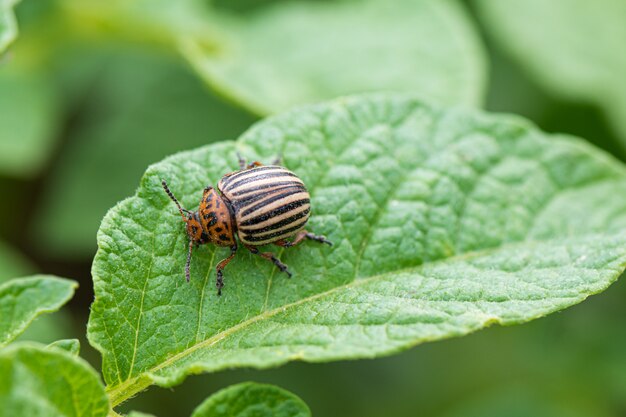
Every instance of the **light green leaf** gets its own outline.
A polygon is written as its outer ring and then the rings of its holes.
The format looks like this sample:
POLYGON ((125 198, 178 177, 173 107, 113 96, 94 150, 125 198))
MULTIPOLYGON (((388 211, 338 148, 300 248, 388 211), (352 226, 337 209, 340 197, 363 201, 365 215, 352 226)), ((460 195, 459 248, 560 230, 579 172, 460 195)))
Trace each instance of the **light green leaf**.
POLYGON ((13 7, 17 4, 19 0, 0 0, 0 56, 16 38, 18 33, 17 25, 13 9, 13 7))
POLYGON ((101 74, 91 87, 91 104, 83 107, 83 123, 69 133, 70 139, 56 170, 52 174, 35 218, 35 226, 32 230, 49 255, 61 258, 90 258, 96 250, 95 235, 101 220, 108 208, 124 197, 132 194, 136 187, 136 179, 145 170, 145 166, 181 148, 192 147, 238 136, 255 118, 226 104, 206 93, 201 83, 186 69, 170 57, 166 55, 132 49, 109 54, 109 64, 103 68, 93 68, 101 74))
POLYGON ((98 375, 85 361, 71 354, 57 349, 49 350, 42 346, 34 344, 18 343, 0 351, 0 405, 0 417, 14 417, 18 416, 39 417, 103 417, 107 415, 109 408, 108 400, 98 375))
POLYGON ((521 119, 431 106, 408 96, 381 95, 346 98, 300 109, 264 121, 246 133, 237 143, 220 143, 173 156, 147 170, 136 195, 120 203, 107 214, 98 233, 99 250, 92 266, 96 298, 92 307, 88 331, 89 340, 103 355, 103 372, 114 405, 151 384, 173 386, 189 374, 242 366, 264 368, 295 360, 314 362, 384 356, 424 342, 466 334, 494 323, 509 324, 522 323, 571 306, 606 288, 626 267, 626 169, 609 156, 576 138, 544 134, 521 119), (286 165, 301 177, 311 191, 313 212, 308 229, 327 236, 336 244, 331 248, 310 242, 286 251, 273 249, 295 274, 291 280, 278 273, 272 265, 242 249, 226 269, 224 295, 216 296, 214 267, 228 251, 205 246, 194 252, 189 285, 183 280, 187 240, 179 214, 160 186, 163 177, 185 206, 195 209, 202 189, 237 167, 236 151, 250 158, 268 162, 281 153, 286 165))
POLYGON ((73 281, 52 276, 36 275, 31 277, 11 280, 0 286, 0 347, 12 340, 25 330, 28 325, 38 316, 44 313, 56 311, 72 297, 78 284, 73 281))
POLYGON ((456 1, 414 0, 362 0, 337 2, 287 2, 270 6, 241 17, 222 15, 213 16, 213 22, 222 32, 222 46, 206 48, 201 39, 190 37, 183 42, 183 53, 211 86, 261 115, 287 109, 293 105, 328 99, 345 94, 369 91, 391 91, 414 92, 448 104, 462 103, 474 105, 481 103, 485 87, 485 67, 482 46, 465 12, 456 1))
POLYGON ((498 43, 513 56, 549 91, 569 99, 595 103, 603 109, 621 136, 623 146, 626 151, 626 84, 623 79, 626 72, 626 54, 622 53, 626 36, 626 2, 619 0, 603 0, 591 2, 583 0, 558 0, 546 2, 541 0, 519 1, 502 1, 478 0, 479 10, 487 28, 498 43))
POLYGON ((297 396, 276 386, 251 382, 247 382, 228 387, 214 394, 195 409, 191 417, 246 417, 250 416, 259 417, 310 417, 311 413, 306 404, 297 396))
POLYGON ((66 351, 74 355, 74 356, 78 356, 80 352, 80 343, 78 339, 62 339, 64 340, 59 340, 52 343, 47 346, 48 350, 50 348, 61 349, 66 351))
POLYGON ((140 412, 135 411, 131 411, 128 415, 128 417, 155 417, 151 414, 148 414, 140 412))

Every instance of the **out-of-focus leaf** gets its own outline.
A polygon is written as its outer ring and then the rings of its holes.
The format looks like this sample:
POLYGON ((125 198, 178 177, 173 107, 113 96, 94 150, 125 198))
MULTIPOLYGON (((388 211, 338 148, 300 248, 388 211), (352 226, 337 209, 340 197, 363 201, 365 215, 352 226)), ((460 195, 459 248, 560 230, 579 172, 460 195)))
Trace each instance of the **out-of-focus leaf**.
POLYGON ((46 161, 51 151, 58 128, 60 114, 59 103, 56 90, 49 77, 38 70, 22 67, 13 60, 4 65, 0 65, 0 174, 18 177, 30 177, 37 173, 46 161))
POLYGON ((109 207, 134 191, 136 185, 134 178, 139 177, 147 165, 177 150, 235 137, 253 121, 253 117, 224 103, 207 93, 204 86, 191 74, 170 57, 132 49, 111 55, 109 66, 105 68, 83 109, 81 123, 72 131, 65 151, 45 190, 44 200, 35 218, 34 233, 48 255, 60 257, 86 257, 94 253, 96 246, 95 237, 99 223, 109 207))
POLYGON ((18 31, 15 16, 12 8, 17 4, 19 0, 0 0, 0 56, 15 39, 17 36, 18 31))
POLYGON ((196 69, 213 88, 238 101, 260 115, 288 109, 294 105, 333 98, 345 94, 369 91, 392 91, 413 92, 449 104, 461 103, 475 105, 481 103, 485 86, 485 66, 482 48, 477 35, 464 10, 455 1, 370 0, 332 2, 285 2, 267 7, 241 17, 222 15, 214 16, 214 21, 224 33, 223 46, 206 50, 201 39, 190 37, 183 42, 183 51, 196 69))
POLYGON ((0 417, 15 417, 19 416, 40 417, 105 417, 109 410, 108 399, 98 375, 88 363, 76 356, 58 349, 47 349, 43 346, 32 344, 18 343, 0 351, 0 405, 0 417))
POLYGON ((78 356, 80 352, 80 343, 78 339, 64 339, 53 342, 46 347, 51 348, 60 349, 64 350, 74 355, 74 356, 78 356))
POLYGON ((180 0, 176 1, 160 0, 135 0, 131 2, 123 0, 109 0, 105 2, 98 0, 61 0, 60 3, 65 13, 74 24, 81 27, 82 31, 98 36, 126 41, 130 40, 141 43, 146 43, 175 48, 181 38, 190 37, 201 39, 207 47, 218 39, 207 13, 207 1, 201 0, 180 0))
POLYGON ((131 411, 128 415, 128 417, 154 417, 154 415, 135 411, 131 411))
POLYGON ((310 417, 311 413, 306 404, 297 396, 274 385, 247 382, 228 387, 214 394, 197 407, 191 417, 310 417))
POLYGON ((0 347, 12 340, 25 330, 28 325, 38 316, 45 313, 56 311, 73 296, 77 283, 73 281, 57 277, 42 275, 37 275, 32 277, 10 280, 0 286, 0 347))
POLYGON ((577 303, 609 286, 626 267, 626 169, 618 162, 580 140, 570 137, 545 135, 520 119, 430 106, 408 96, 357 96, 303 108, 260 123, 235 143, 222 143, 175 155, 147 169, 137 194, 115 206, 104 219, 98 235, 99 249, 92 268, 96 295, 88 327, 89 340, 103 355, 103 373, 114 405, 152 384, 172 386, 189 374, 241 366, 265 368, 293 360, 320 361, 388 355, 424 342, 463 335, 494 323, 511 324, 526 322, 577 303), (308 243, 281 256, 297 275, 291 280, 283 279, 272 266, 244 251, 227 268, 224 295, 217 298, 213 284, 216 264, 224 255, 224 250, 203 246, 192 260, 192 283, 184 283, 183 270, 187 240, 178 214, 161 187, 161 178, 169 179, 171 188, 188 208, 195 207, 202 189, 236 167, 236 151, 262 162, 282 153, 288 166, 301 176, 311 192, 313 211, 310 228, 336 242, 332 249, 308 243))
POLYGON ((626 151, 626 83, 623 78, 626 73, 626 54, 622 53, 626 39, 626 2, 619 0, 603 0, 591 2, 583 0, 558 0, 545 2, 541 0, 509 1, 478 0, 480 14, 493 37, 507 51, 539 82, 551 92, 573 100, 592 102, 603 108, 621 137, 623 146, 626 151))
POLYGON ((128 2, 122 1, 107 2, 78 0, 64 0, 65 7, 75 20, 91 22, 92 27, 108 29, 131 38, 179 46, 201 76, 216 90, 258 114, 266 114, 285 109, 297 104, 307 103, 351 93, 370 91, 394 91, 413 92, 447 103, 481 104, 484 92, 486 73, 483 49, 474 28, 465 11, 456 1, 423 0, 419 1, 351 0, 328 2, 283 2, 258 8, 253 12, 240 16, 208 7, 207 2, 189 0, 155 3, 151 1, 128 2))

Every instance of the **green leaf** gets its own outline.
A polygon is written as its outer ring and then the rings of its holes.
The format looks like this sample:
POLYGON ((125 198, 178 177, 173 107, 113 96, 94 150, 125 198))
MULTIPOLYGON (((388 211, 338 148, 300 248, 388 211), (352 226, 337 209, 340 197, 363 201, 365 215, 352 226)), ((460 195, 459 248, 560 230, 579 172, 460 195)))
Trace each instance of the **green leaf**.
POLYGON ((228 387, 214 394, 195 409, 191 417, 246 417, 250 416, 261 417, 310 417, 311 413, 306 404, 297 396, 276 386, 251 382, 247 382, 228 387))
POLYGON ((56 311, 72 297, 78 284, 73 281, 52 276, 36 275, 31 277, 11 280, 0 285, 0 346, 7 344, 25 330, 28 325, 38 316, 45 313, 56 311))
POLYGON ((59 340, 52 343, 47 346, 47 348, 52 348, 65 350, 75 356, 78 356, 80 352, 80 343, 78 339, 62 339, 64 340, 59 340))
POLYGON ((128 417, 155 417, 151 414, 148 414, 140 412, 135 411, 131 411, 128 415, 128 417))
POLYGON ((40 345, 19 343, 0 351, 0 405, 0 417, 32 416, 79 417, 103 417, 107 415, 109 408, 108 400, 98 375, 85 361, 71 354, 57 349, 49 350, 40 345))
POLYGON ((205 81, 216 90, 258 114, 266 114, 286 109, 294 105, 328 99, 345 94, 368 91, 395 91, 412 92, 450 104, 481 104, 486 85, 486 65, 481 42, 465 10, 457 1, 414 0, 348 0, 328 2, 282 2, 262 7, 244 15, 237 15, 208 7, 206 2, 195 0, 172 2, 137 1, 131 3, 122 1, 64 0, 63 4, 73 20, 92 23, 89 28, 96 31, 103 28, 123 37, 178 47, 205 81))
POLYGON ((377 95, 346 98, 300 109, 264 121, 247 132, 237 143, 220 143, 175 155, 147 169, 136 195, 116 205, 103 220, 98 236, 99 249, 92 268, 96 296, 88 326, 88 339, 103 355, 103 372, 114 405, 151 384, 173 386, 189 374, 243 366, 264 368, 295 360, 316 362, 388 355, 422 343, 466 334, 495 323, 508 324, 522 323, 571 306, 604 289, 626 268, 626 169, 609 156, 576 138, 541 133, 533 126, 517 118, 431 106, 409 96, 377 95), (226 270, 224 295, 216 296, 214 267, 228 252, 206 245, 194 252, 189 285, 183 280, 187 242, 181 218, 159 184, 163 177, 186 207, 195 208, 202 189, 237 167, 236 153, 265 162, 282 153, 286 165, 300 176, 311 191, 313 212, 308 229, 333 240, 333 248, 308 242, 287 251, 273 249, 295 274, 291 280, 278 273, 272 265, 242 249, 226 270))
MULTIPOLYGON (((66 311, 60 311, 52 315, 46 315, 40 316, 30 323, 28 327, 16 340, 29 340, 44 343, 48 343, 53 340, 71 336, 72 332, 71 319, 66 311)), ((0 241, 0 284, 4 283, 13 278, 35 273, 36 269, 25 257, 14 249, 0 241)))
POLYGON ((481 103, 485 87, 486 71, 482 47, 476 33, 463 8, 456 2, 398 0, 392 2, 381 0, 363 0, 336 2, 289 2, 273 5, 239 18, 225 14, 213 16, 213 22, 222 32, 219 46, 204 47, 203 39, 186 37, 182 50, 196 69, 211 86, 261 115, 287 109, 293 105, 328 99, 345 94, 369 91, 394 91, 413 92, 450 104, 462 103, 474 105, 481 103))
POLYGON ((626 72, 626 55, 622 52, 626 35, 626 2, 619 0, 604 0, 593 2, 582 0, 559 0, 547 2, 539 0, 523 1, 502 1, 478 0, 479 10, 487 28, 495 40, 507 51, 542 85, 553 93, 572 100, 595 103, 603 109, 621 137, 623 146, 626 151, 626 84, 623 80, 626 72))
POLYGON ((25 68, 19 65, 14 60, 5 65, 0 65, 0 130, 0 174, 21 177, 31 177, 39 171, 50 155, 58 129, 60 113, 60 103, 54 86, 48 76, 35 69, 25 68))
POLYGON ((19 0, 0 0, 0 56, 16 38, 18 33, 17 25, 13 9, 13 7, 17 4, 19 0))
POLYGON ((207 94, 202 85, 189 71, 167 55, 130 49, 109 54, 109 66, 93 68, 101 74, 91 87, 90 104, 83 106, 83 122, 69 133, 70 139, 56 169, 50 177, 35 219, 35 226, 32 231, 47 253, 58 258, 80 258, 91 257, 96 249, 94 236, 106 211, 119 200, 133 193, 136 187, 136 179, 145 170, 145 166, 181 148, 199 146, 214 141, 235 137, 255 119, 251 116, 226 104, 207 94))

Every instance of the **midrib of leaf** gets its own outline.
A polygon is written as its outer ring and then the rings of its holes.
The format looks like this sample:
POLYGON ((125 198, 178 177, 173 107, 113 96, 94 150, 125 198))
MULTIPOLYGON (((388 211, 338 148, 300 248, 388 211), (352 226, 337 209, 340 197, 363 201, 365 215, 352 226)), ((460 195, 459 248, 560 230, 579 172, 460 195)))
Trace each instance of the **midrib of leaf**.
MULTIPOLYGON (((320 299, 342 290, 356 287, 400 273, 411 272, 417 272, 421 269, 441 263, 446 263, 452 261, 459 261, 489 255, 499 250, 521 246, 527 247, 537 243, 559 242, 565 239, 560 238, 556 239, 517 241, 475 251, 470 251, 452 256, 424 263, 420 265, 402 268, 371 276, 357 279, 345 284, 337 286, 329 290, 309 296, 288 304, 269 310, 264 311, 232 327, 222 331, 203 341, 195 344, 172 356, 158 365, 148 369, 140 375, 129 379, 118 385, 106 388, 112 407, 120 404, 152 385, 152 379, 149 375, 167 367, 175 365, 178 361, 183 359, 200 349, 213 346, 229 336, 253 324, 306 303, 320 299)), ((496 324, 500 319, 490 318, 489 324, 496 324)), ((621 269, 626 268, 626 261, 621 265, 621 269)), ((576 236, 582 238, 589 235, 576 236)), ((626 233, 622 229, 619 233, 626 233)))

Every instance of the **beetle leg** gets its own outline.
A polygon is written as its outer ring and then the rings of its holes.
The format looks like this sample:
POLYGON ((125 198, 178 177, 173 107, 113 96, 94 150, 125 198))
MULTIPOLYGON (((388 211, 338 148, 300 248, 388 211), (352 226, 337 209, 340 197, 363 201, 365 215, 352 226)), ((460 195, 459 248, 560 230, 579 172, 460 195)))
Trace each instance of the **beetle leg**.
POLYGON ((253 246, 245 245, 246 248, 252 253, 260 256, 270 261, 283 272, 285 272, 291 279, 292 273, 288 269, 287 265, 283 264, 278 258, 276 258, 272 252, 260 252, 257 248, 253 246))
POLYGON ((194 242, 195 241, 191 240, 189 242, 188 251, 185 269, 185 274, 186 280, 189 284, 190 280, 190 266, 192 254, 192 251, 194 246, 194 242))
POLYGON ((323 236, 317 235, 310 233, 304 230, 297 234, 293 241, 287 241, 282 239, 277 241, 273 242, 273 244, 286 248, 295 246, 300 243, 305 239, 314 240, 321 243, 325 243, 332 247, 332 243, 323 236))
POLYGON ((223 270, 234 257, 236 253, 237 249, 237 245, 236 244, 230 247, 231 252, 229 256, 218 263, 216 268, 217 274, 216 287, 218 290, 218 295, 221 295, 221 290, 224 286, 223 281, 223 270))

